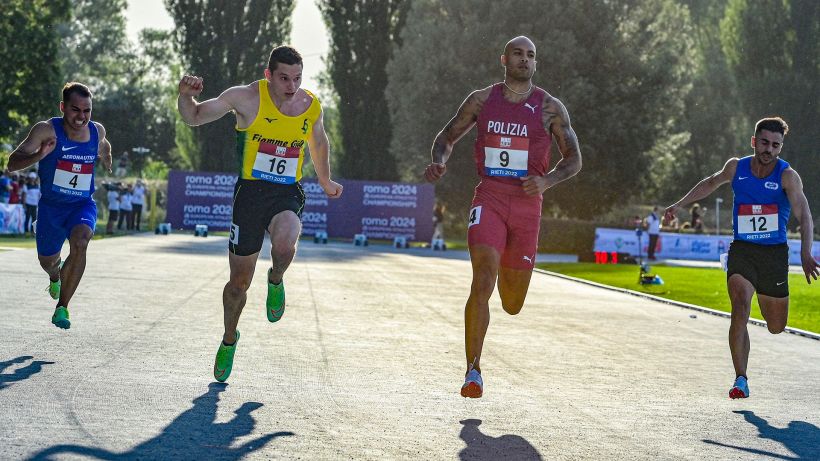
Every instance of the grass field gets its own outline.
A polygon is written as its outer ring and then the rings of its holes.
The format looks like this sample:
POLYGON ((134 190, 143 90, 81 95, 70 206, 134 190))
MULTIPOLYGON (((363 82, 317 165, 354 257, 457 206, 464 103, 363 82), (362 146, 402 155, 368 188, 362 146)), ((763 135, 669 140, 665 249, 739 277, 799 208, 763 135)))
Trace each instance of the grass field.
MULTIPOLYGON (((29 248, 33 248, 37 246, 36 242, 34 240, 34 236, 20 235, 0 235, 0 247, 29 248)), ((120 237, 129 233, 124 232, 116 232, 112 235, 94 234, 93 240, 100 240, 108 238, 120 237)))
POLYGON ((35 248, 35 242, 34 237, 30 237, 13 235, 9 236, 3 234, 0 238, 0 247, 30 248, 35 248))
MULTIPOLYGON (((642 286, 637 283, 639 268, 635 265, 601 265, 589 263, 537 264, 539 268, 607 285, 648 293, 673 300, 685 302, 726 312, 731 310, 726 287, 726 275, 722 270, 715 268, 697 268, 677 267, 658 265, 652 266, 652 272, 660 275, 665 283, 661 286, 642 286)), ((813 281, 812 285, 807 284, 802 274, 789 274, 790 299, 789 326, 813 332, 820 333, 820 281, 813 281)), ((752 303, 752 317, 763 321, 756 299, 752 303)))

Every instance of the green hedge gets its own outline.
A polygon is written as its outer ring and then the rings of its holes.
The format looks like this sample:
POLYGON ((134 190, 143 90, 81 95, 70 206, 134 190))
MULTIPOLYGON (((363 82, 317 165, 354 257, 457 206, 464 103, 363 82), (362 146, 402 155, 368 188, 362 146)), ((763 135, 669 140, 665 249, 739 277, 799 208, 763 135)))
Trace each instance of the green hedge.
POLYGON ((595 229, 601 226, 601 224, 589 221, 566 219, 551 218, 543 217, 541 223, 538 252, 545 253, 578 254, 588 253, 592 251, 594 245, 595 235, 595 229))

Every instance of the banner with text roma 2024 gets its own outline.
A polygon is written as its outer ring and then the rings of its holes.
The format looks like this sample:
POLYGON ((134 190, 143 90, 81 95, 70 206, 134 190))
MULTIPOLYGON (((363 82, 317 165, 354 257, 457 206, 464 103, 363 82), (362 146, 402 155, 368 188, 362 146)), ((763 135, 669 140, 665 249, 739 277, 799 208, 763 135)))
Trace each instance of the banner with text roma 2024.
MULTIPOLYGON (((351 180, 336 180, 345 187, 342 196, 334 200, 329 199, 314 178, 301 181, 306 197, 305 208, 302 213, 303 235, 314 235, 320 231, 327 232, 328 237, 351 238, 356 234, 362 233, 373 239, 392 239, 398 236, 414 241, 430 241, 433 233, 432 215, 434 204, 434 187, 430 184, 399 183, 351 180)), ((204 224, 214 231, 226 231, 230 229, 234 186, 237 180, 236 174, 180 171, 170 171, 168 183, 167 220, 174 229, 192 229, 198 224, 204 224)))

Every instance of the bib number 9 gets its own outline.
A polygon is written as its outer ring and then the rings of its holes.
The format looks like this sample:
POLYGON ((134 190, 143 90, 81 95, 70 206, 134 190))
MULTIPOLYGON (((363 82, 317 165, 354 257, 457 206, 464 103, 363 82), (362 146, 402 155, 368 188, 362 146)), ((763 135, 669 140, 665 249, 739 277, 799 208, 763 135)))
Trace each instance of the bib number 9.
POLYGON ((509 166, 509 152, 507 151, 501 151, 499 155, 499 160, 500 166, 505 167, 509 166))

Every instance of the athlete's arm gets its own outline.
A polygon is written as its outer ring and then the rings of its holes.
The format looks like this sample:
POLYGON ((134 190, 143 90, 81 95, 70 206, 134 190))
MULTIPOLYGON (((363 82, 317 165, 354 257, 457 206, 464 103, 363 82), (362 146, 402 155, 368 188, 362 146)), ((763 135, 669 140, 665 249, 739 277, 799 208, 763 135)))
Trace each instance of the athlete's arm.
POLYGON ((308 141, 312 160, 317 176, 319 183, 329 198, 337 198, 342 194, 343 186, 331 180, 330 175, 329 152, 329 141, 323 125, 323 110, 313 126, 311 135, 308 141))
POLYGON ((94 122, 98 130, 99 135, 98 156, 101 160, 105 169, 110 173, 112 172, 112 166, 113 162, 110 143, 107 139, 106 135, 106 131, 102 124, 94 122))
POLYGON ((809 206, 803 190, 802 180, 795 170, 788 168, 782 172, 782 182, 783 186, 792 208, 792 212, 798 220, 800 224, 801 242, 801 262, 807 282, 810 284, 812 278, 816 281, 820 273, 820 269, 817 262, 812 255, 813 235, 814 231, 812 218, 809 206))
POLYGON ((582 159, 576 134, 571 126, 569 114, 562 102, 556 98, 549 96, 543 105, 542 114, 542 119, 548 131, 555 137, 559 151, 562 157, 552 170, 543 176, 525 176, 520 178, 525 192, 530 195, 539 195, 559 183, 576 175, 582 167, 582 159))
POLYGON ((722 185, 732 180, 735 174, 738 162, 738 158, 730 158, 721 170, 703 179, 694 186, 685 196, 675 203, 669 206, 665 210, 665 216, 673 215, 677 209, 702 199, 709 195, 722 185))
POLYGON ((229 112, 236 109, 236 97, 243 91, 243 87, 232 87, 226 90, 216 98, 210 99, 203 102, 196 101, 195 97, 199 96, 204 88, 203 79, 199 77, 184 75, 179 83, 178 109, 183 120, 187 125, 196 126, 217 120, 229 112))
POLYGON ((475 124, 482 107, 487 97, 487 90, 478 90, 470 94, 461 105, 455 115, 436 136, 431 150, 432 163, 427 166, 424 173, 426 181, 433 182, 441 178, 446 172, 446 162, 451 154, 454 146, 475 124))
POLYGON ((41 121, 34 125, 25 139, 9 156, 7 167, 8 171, 15 171, 24 169, 38 162, 51 153, 56 145, 56 136, 53 127, 49 121, 41 121))

